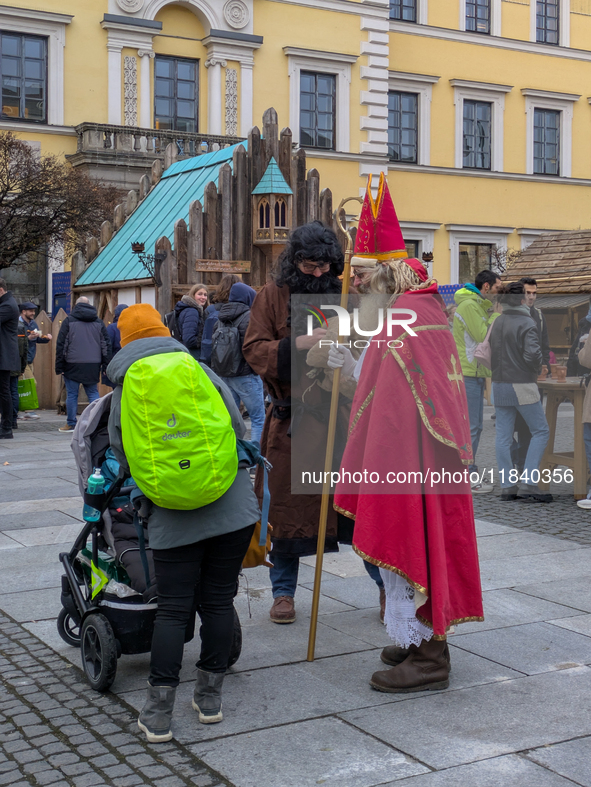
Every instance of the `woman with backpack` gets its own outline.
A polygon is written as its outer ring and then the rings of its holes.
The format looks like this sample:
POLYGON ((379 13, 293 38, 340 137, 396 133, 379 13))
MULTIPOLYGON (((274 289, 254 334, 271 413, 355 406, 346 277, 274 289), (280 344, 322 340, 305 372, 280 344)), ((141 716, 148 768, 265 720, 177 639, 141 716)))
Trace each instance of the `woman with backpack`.
POLYGON ((205 321, 205 312, 208 306, 209 297, 206 285, 199 283, 192 286, 188 294, 183 296, 180 301, 176 304, 174 312, 176 325, 175 333, 196 360, 200 361, 202 341, 205 321))
POLYGON ((241 282, 232 285, 227 303, 221 307, 212 339, 212 368, 228 386, 238 407, 242 401, 251 419, 251 440, 260 444, 265 418, 265 411, 262 379, 254 372, 245 359, 242 350, 244 339, 250 318, 250 309, 256 296, 256 290, 241 282))
POLYGON ((186 627, 197 600, 201 621, 201 648, 192 703, 201 723, 222 722, 222 687, 233 639, 234 619, 233 604, 239 573, 260 512, 247 469, 238 463, 236 440, 244 436, 244 423, 227 388, 213 372, 190 358, 187 350, 171 336, 156 310, 149 304, 135 304, 124 311, 119 320, 122 349, 108 366, 107 373, 116 386, 112 396, 109 423, 110 446, 121 467, 132 474, 146 498, 149 541, 153 552, 158 598, 146 702, 137 722, 150 743, 164 742, 172 739, 171 720, 182 661, 186 627))
POLYGON ((203 331, 200 361, 211 367, 212 336, 217 322, 219 318, 219 312, 223 304, 227 303, 232 285, 240 281, 239 275, 234 274, 225 274, 221 279, 214 292, 211 298, 211 303, 205 313, 205 321, 203 331))

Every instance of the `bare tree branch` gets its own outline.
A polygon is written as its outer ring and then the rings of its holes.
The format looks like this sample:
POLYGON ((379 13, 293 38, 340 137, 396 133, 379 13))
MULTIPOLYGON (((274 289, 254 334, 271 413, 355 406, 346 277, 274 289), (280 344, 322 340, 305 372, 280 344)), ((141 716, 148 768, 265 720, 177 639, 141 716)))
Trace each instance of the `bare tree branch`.
POLYGON ((93 180, 85 173, 75 170, 67 163, 52 155, 38 157, 28 144, 18 139, 11 132, 1 132, 0 137, 0 269, 25 262, 27 254, 38 250, 44 245, 54 248, 66 247, 80 249, 91 235, 98 235, 100 226, 105 219, 110 218, 117 199, 116 189, 93 180))

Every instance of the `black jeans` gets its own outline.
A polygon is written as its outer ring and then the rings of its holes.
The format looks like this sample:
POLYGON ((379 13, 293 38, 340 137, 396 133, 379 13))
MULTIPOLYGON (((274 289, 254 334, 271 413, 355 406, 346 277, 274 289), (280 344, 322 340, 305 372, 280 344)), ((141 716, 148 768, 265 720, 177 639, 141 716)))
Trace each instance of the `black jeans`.
POLYGON ((0 431, 5 432, 11 432, 13 423, 13 404, 10 383, 10 370, 0 370, 0 414, 1 418, 0 427, 0 431))
POLYGON ((201 625, 201 654, 196 666, 205 671, 219 673, 226 672, 233 636, 234 619, 233 604, 239 573, 254 530, 254 524, 236 531, 177 548, 153 551, 154 562, 158 592, 158 605, 152 642, 151 657, 150 682, 153 686, 177 686, 182 662, 185 634, 197 599, 201 625))

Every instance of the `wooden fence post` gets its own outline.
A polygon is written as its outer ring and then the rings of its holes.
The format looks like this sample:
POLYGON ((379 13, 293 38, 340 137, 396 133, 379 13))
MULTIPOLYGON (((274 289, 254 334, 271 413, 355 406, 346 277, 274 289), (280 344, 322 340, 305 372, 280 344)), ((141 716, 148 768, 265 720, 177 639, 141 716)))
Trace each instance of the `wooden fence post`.
POLYGON ((182 219, 178 219, 174 226, 174 249, 176 257, 177 267, 176 269, 177 273, 176 279, 179 284, 188 284, 188 234, 186 222, 182 219))
POLYGON ((203 210, 200 201, 196 200, 189 205, 189 223, 188 246, 188 258, 187 283, 192 285, 201 280, 195 269, 195 263, 197 259, 203 259, 203 210))
POLYGON ((221 223, 221 260, 232 260, 232 225, 233 221, 232 198, 232 170, 229 164, 227 163, 220 168, 219 177, 219 188, 221 200, 221 207, 218 219, 221 223))
POLYGON ((319 187, 320 178, 317 169, 311 169, 308 174, 307 179, 307 213, 306 222, 314 221, 319 219, 320 208, 319 187))

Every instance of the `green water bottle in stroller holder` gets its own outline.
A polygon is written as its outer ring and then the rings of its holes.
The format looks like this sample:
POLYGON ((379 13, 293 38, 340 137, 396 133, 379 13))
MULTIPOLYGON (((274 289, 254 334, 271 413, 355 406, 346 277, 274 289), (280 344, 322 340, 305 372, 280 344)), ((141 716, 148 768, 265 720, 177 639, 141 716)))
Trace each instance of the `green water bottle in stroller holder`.
MULTIPOLYGON (((99 495, 103 493, 104 489, 105 481, 100 468, 95 468, 93 474, 88 478, 87 494, 99 495)), ((87 522, 97 522, 101 516, 101 512, 85 502, 83 510, 83 519, 87 522)))

